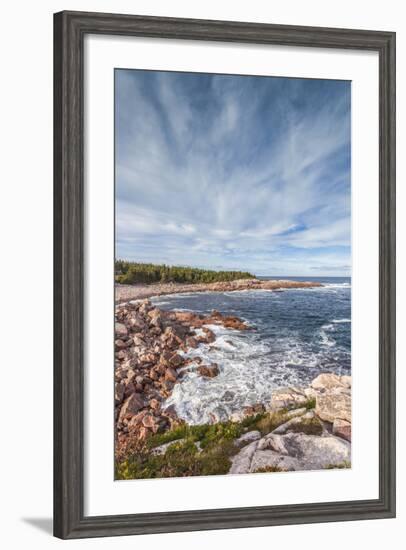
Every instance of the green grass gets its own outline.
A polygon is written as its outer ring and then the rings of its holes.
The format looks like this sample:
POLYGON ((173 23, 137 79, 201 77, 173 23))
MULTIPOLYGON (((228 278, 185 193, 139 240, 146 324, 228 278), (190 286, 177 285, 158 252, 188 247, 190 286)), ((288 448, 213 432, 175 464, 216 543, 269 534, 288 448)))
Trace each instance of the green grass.
POLYGON ((244 418, 241 422, 221 422, 214 424, 209 424, 190 426, 186 424, 182 424, 166 432, 152 435, 148 438, 143 447, 132 451, 122 460, 116 464, 116 479, 135 479, 148 478, 179 477, 199 475, 219 475, 228 473, 231 466, 231 457, 241 449, 233 442, 244 433, 253 430, 260 430, 264 435, 285 421, 284 413, 263 413, 244 418), (150 451, 158 446, 172 442, 163 455, 153 455, 150 451), (201 452, 196 446, 198 441, 201 452))
MULTIPOLYGON (((235 445, 235 440, 243 434, 253 430, 258 430, 264 436, 288 420, 287 409, 274 412, 257 414, 247 417, 239 422, 221 422, 214 424, 209 424, 190 426, 186 424, 179 425, 166 432, 152 435, 148 438, 141 448, 133 449, 121 460, 116 463, 116 479, 129 479, 175 477, 202 475, 219 475, 228 473, 231 466, 231 459, 242 447, 235 445), (153 455, 150 451, 158 446, 172 442, 163 455, 153 455)), ((298 424, 305 433, 318 433, 322 428, 313 418, 298 424)), ((264 471, 284 471, 279 469, 267 469, 264 471)))
POLYGON ((279 426, 287 421, 286 412, 288 412, 284 409, 277 411, 263 414, 255 423, 253 429, 256 429, 260 431, 262 436, 263 436, 271 432, 279 426))
POLYGON ((323 428, 320 422, 317 418, 313 418, 309 419, 303 419, 299 422, 293 424, 289 426, 289 432, 302 433, 309 435, 315 435, 320 436, 323 432, 323 428))
POLYGON ((164 454, 155 456, 145 450, 132 456, 116 465, 116 479, 129 479, 175 477, 206 475, 219 475, 228 473, 231 466, 230 458, 237 450, 231 441, 223 440, 219 443, 208 445, 205 450, 199 452, 193 440, 189 438, 180 442, 171 444, 164 454))

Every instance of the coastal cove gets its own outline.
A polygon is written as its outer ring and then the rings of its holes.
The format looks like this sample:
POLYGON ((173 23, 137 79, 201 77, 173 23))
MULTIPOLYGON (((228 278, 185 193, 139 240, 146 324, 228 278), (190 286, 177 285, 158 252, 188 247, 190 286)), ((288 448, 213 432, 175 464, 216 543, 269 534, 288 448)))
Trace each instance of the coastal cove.
MULTIPOLYGON (((190 288, 176 293, 163 293, 162 285, 144 285, 157 294, 150 300, 130 300, 116 305, 116 430, 117 478, 149 477, 161 477, 210 473, 245 473, 272 466, 278 469, 307 469, 288 452, 290 441, 292 449, 302 445, 311 453, 306 459, 309 469, 350 463, 351 413, 351 334, 350 279, 314 282, 292 281, 243 281, 213 284, 233 286, 233 290, 215 289, 195 290, 190 288), (271 435, 289 436, 284 444, 285 454, 293 460, 280 460, 272 446, 269 462, 256 467, 260 453, 246 471, 235 465, 236 446, 227 444, 255 431, 246 437, 251 449, 268 445, 262 439, 271 435), (194 454, 196 449, 200 455, 191 471, 167 467, 170 454, 194 454), (209 449, 220 453, 220 471, 198 469, 199 461, 203 464, 209 449), (335 397, 323 403, 317 380, 320 375, 330 377, 323 381, 335 397), (325 460, 320 458, 319 438, 331 438, 323 442, 328 448, 325 460), (143 454, 154 442, 163 445, 162 452, 143 454), (165 466, 162 471, 149 468, 152 457, 155 465, 161 461, 165 466), (289 420, 291 429, 281 429, 289 420), (320 412, 326 405, 330 412, 320 412), (168 444, 175 440, 178 446, 168 444)), ((139 291, 140 285, 134 285, 132 292, 139 291)))

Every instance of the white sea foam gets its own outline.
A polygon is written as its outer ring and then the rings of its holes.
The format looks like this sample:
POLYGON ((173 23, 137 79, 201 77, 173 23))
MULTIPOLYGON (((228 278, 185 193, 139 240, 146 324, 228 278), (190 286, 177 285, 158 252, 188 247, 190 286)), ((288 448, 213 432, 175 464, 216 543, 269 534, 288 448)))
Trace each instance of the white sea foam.
POLYGON ((198 363, 193 363, 184 369, 184 376, 181 382, 175 385, 172 395, 166 401, 167 406, 174 405, 178 415, 190 424, 200 424, 226 420, 234 412, 239 411, 246 406, 262 403, 269 403, 273 389, 288 385, 301 385, 303 381, 303 369, 317 369, 327 349, 330 354, 336 342, 328 333, 330 324, 320 331, 319 351, 315 352, 311 345, 295 339, 291 336, 277 339, 270 344, 261 340, 258 333, 248 333, 231 330, 215 325, 209 325, 216 335, 216 340, 211 344, 203 344, 183 354, 190 359, 200 358, 203 364, 218 363, 220 374, 214 378, 205 378, 197 373, 198 363))
POLYGON ((333 324, 329 323, 324 325, 320 328, 319 334, 322 347, 323 346, 331 347, 335 345, 336 343, 335 339, 331 336, 330 332, 334 332, 335 328, 333 324))
MULTIPOLYGON (((190 424, 197 424, 225 420, 233 413, 247 406, 259 403, 269 404, 273 390, 282 386, 296 385, 300 386, 308 383, 323 369, 347 375, 351 351, 341 342, 349 327, 343 323, 351 323, 346 305, 331 312, 331 317, 337 317, 321 326, 310 321, 308 330, 305 315, 301 326, 293 316, 291 322, 287 322, 287 314, 291 319, 292 310, 282 307, 287 297, 276 293, 265 295, 267 291, 257 290, 217 293, 201 293, 197 296, 212 294, 215 298, 196 299, 196 293, 190 294, 194 299, 186 303, 177 299, 187 295, 173 296, 172 306, 180 306, 184 304, 197 311, 196 307, 206 312, 212 309, 236 314, 239 318, 244 311, 255 325, 253 331, 238 331, 215 325, 208 325, 217 337, 213 344, 200 344, 198 348, 182 353, 193 361, 183 369, 184 377, 174 388, 172 394, 166 401, 166 405, 174 405, 178 415, 190 424), (209 379, 198 373, 199 360, 206 365, 217 363, 220 371, 218 376, 209 379), (268 312, 275 311, 276 325, 268 312)), ((323 292, 326 299, 332 299, 334 304, 340 304, 342 289, 350 286, 346 284, 305 289, 289 289, 285 292, 323 292)), ((203 330, 197 329, 197 335, 202 334, 203 330)), ((312 301, 316 296, 308 296, 312 301)), ((317 310, 316 317, 320 314, 317 310)))

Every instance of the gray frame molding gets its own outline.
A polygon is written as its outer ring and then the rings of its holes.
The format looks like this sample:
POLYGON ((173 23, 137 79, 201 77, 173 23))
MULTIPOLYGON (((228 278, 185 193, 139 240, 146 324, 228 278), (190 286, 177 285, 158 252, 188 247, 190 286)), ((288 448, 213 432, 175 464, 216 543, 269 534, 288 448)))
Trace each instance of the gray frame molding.
POLYGON ((79 12, 61 12, 54 15, 54 535, 63 539, 72 538, 169 532, 382 518, 395 517, 395 33, 373 31, 291 26, 79 12), (379 190, 380 212, 379 244, 380 248, 380 321, 379 366, 380 370, 379 459, 379 499, 372 500, 190 511, 87 517, 83 512, 83 227, 83 39, 85 34, 101 34, 268 44, 377 51, 379 56, 380 102, 380 179, 379 190))

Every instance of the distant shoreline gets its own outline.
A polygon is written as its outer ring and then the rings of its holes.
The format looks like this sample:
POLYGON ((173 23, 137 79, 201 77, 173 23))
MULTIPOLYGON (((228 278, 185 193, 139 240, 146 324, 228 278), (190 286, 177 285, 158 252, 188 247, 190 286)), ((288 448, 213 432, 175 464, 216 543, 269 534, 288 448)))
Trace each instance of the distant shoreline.
POLYGON ((235 281, 208 283, 187 284, 179 283, 167 283, 137 284, 129 285, 116 283, 115 288, 115 302, 120 303, 132 300, 139 300, 163 295, 183 293, 212 291, 215 292, 220 292, 248 290, 272 290, 277 291, 285 289, 321 287, 323 283, 311 281, 275 280, 240 279, 235 281))

